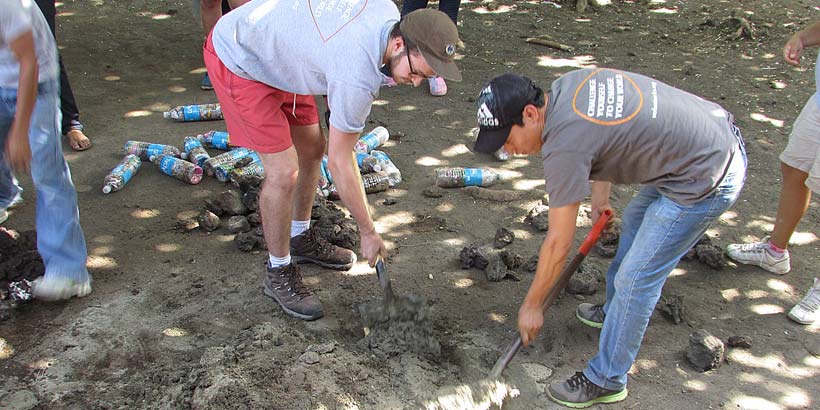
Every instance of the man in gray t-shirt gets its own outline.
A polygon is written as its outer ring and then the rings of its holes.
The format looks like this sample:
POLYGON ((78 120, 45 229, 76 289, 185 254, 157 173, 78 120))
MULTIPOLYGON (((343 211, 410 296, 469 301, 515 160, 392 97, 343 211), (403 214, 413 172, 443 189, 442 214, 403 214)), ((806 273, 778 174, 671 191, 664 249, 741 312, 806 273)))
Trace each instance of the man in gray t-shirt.
POLYGON ((543 302, 557 282, 572 243, 580 202, 590 195, 594 221, 611 209, 609 204, 610 184, 642 184, 642 189, 624 210, 622 230, 617 253, 607 273, 607 293, 604 305, 580 304, 575 314, 582 323, 602 329, 598 353, 583 370, 565 381, 551 384, 547 391, 550 399, 572 408, 621 401, 627 397, 626 375, 635 358, 651 315, 667 277, 683 255, 697 242, 709 225, 735 202, 745 179, 746 159, 741 136, 732 121, 732 115, 720 106, 646 76, 612 69, 586 69, 569 72, 553 82, 547 95, 527 78, 508 73, 492 80, 479 94, 477 117, 480 129, 474 150, 490 153, 502 148, 513 155, 541 153, 549 201, 549 231, 540 250, 536 275, 519 311, 518 325, 524 345, 532 341, 543 325, 543 302))
POLYGON ((275 1, 253 0, 224 16, 216 24, 204 47, 204 59, 233 144, 250 148, 258 152, 265 170, 265 178, 260 193, 260 209, 269 256, 264 283, 264 293, 274 299, 287 314, 305 320, 319 319, 324 314, 320 301, 302 282, 296 262, 312 262, 328 268, 348 270, 356 260, 355 252, 330 245, 310 228, 310 215, 325 143, 319 124, 314 95, 326 95, 331 114, 329 119, 328 164, 339 195, 358 224, 361 237, 361 252, 372 267, 387 251, 370 217, 353 151, 385 74, 391 75, 396 82, 417 85, 436 74, 458 82, 461 76, 454 62, 455 47, 459 40, 456 26, 444 13, 433 10, 421 10, 408 14, 400 23, 398 9, 391 0, 361 0, 275 1))

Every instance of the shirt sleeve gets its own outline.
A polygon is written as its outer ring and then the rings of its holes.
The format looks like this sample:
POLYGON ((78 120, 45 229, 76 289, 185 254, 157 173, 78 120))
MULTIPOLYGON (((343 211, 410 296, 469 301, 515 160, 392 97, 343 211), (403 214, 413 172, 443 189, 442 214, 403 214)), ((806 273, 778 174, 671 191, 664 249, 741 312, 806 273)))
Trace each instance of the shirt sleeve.
POLYGON ((33 1, 27 6, 23 6, 19 0, 0 0, 0 41, 7 45, 23 34, 33 29, 32 18, 30 10, 27 10, 27 7, 34 7, 33 1))
POLYGON ((549 196, 549 206, 557 208, 579 202, 590 195, 589 179, 591 167, 591 160, 587 157, 578 153, 561 153, 550 154, 542 160, 546 182, 546 190, 549 196))
POLYGON ((358 133, 363 131, 366 120, 370 113, 372 104, 377 96, 370 90, 361 86, 337 82, 330 82, 328 92, 328 101, 331 113, 330 122, 332 126, 344 132, 351 133, 358 133))

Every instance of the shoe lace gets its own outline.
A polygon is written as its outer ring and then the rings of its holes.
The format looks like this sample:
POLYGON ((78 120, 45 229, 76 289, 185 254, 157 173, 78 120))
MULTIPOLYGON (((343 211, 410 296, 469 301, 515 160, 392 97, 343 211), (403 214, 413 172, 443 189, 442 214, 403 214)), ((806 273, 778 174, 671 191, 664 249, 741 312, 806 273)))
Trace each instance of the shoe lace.
POLYGON ((322 257, 327 257, 333 254, 335 246, 329 242, 321 236, 314 230, 310 229, 306 238, 308 243, 311 247, 315 244, 319 254, 322 257))
POLYGON ((577 372, 567 380, 567 383, 574 392, 580 389, 588 389, 592 387, 597 387, 585 376, 583 372, 577 372))
POLYGON ((305 286, 300 272, 297 266, 291 264, 281 275, 286 279, 281 284, 275 287, 278 290, 286 290, 293 296, 297 296, 301 298, 307 297, 312 295, 310 289, 305 286))
POLYGON ((593 319, 603 321, 605 317, 605 312, 603 306, 604 305, 594 305, 591 309, 593 319))
POLYGON ((769 246, 764 242, 754 243, 744 244, 740 246, 740 250, 744 252, 756 253, 760 253, 766 251, 766 247, 769 246))
POLYGON ((813 311, 820 308, 820 281, 815 280, 815 283, 809 290, 805 297, 800 301, 798 305, 804 309, 809 311, 813 311))

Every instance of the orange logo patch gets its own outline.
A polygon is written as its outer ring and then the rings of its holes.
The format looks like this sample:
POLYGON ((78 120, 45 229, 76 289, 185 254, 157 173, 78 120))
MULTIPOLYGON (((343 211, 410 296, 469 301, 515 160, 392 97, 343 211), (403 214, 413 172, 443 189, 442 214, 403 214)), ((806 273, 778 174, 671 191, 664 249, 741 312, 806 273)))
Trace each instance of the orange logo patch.
POLYGON ((572 100, 572 107, 574 112, 581 117, 595 124, 609 126, 619 125, 628 122, 638 114, 643 106, 644 100, 642 92, 635 82, 625 73, 617 70, 607 69, 598 69, 589 74, 578 86, 572 100), (632 107, 627 107, 627 100, 632 101, 636 96, 639 102, 632 107))

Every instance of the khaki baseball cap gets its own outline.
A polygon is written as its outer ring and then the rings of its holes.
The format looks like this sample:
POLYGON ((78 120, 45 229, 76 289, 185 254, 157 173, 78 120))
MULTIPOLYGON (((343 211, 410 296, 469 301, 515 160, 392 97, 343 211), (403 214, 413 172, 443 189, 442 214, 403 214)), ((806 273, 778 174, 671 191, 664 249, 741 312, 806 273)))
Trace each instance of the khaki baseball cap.
POLYGON ((458 82, 463 79, 454 61, 456 46, 459 42, 457 27, 445 13, 432 9, 420 9, 405 15, 400 24, 402 35, 416 45, 427 62, 437 75, 449 80, 458 82))

